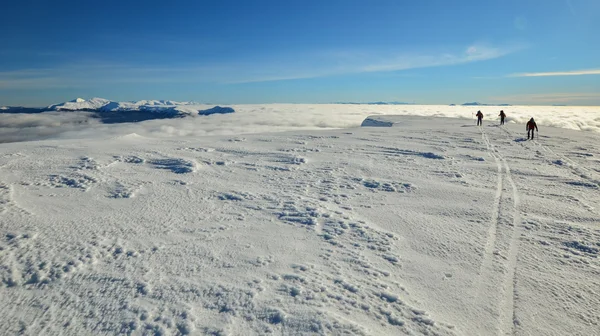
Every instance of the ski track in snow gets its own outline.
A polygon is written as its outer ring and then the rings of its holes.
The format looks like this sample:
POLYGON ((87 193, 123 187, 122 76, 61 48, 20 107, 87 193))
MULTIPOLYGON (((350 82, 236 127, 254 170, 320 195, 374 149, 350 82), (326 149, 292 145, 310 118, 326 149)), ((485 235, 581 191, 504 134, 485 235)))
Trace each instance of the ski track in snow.
POLYGON ((519 246, 519 235, 521 223, 519 208, 520 199, 518 189, 511 176, 511 171, 506 159, 500 155, 493 145, 490 145, 497 155, 499 155, 504 167, 506 178, 509 182, 512 192, 512 199, 513 205, 511 213, 512 217, 512 232, 510 239, 506 269, 507 269, 503 284, 504 294, 500 314, 500 333, 507 335, 514 335, 514 324, 518 322, 514 309, 517 261, 519 246))
MULTIPOLYGON (((494 283, 494 279, 502 275, 498 275, 492 266, 494 259, 500 260, 501 270, 504 274, 504 279, 501 284, 502 292, 499 298, 498 323, 496 327, 499 335, 514 335, 514 324, 516 320, 514 308, 514 288, 516 280, 515 275, 519 242, 519 230, 520 222, 518 190, 512 178, 509 164, 489 138, 484 128, 481 128, 481 135, 488 151, 493 158, 497 168, 497 185, 493 204, 491 220, 478 279, 475 283, 475 294, 477 300, 487 300, 487 297, 482 298, 481 287, 487 284, 486 293, 490 293, 489 285, 494 283), (498 232, 506 229, 508 223, 507 246, 507 258, 496 258, 500 255, 498 243, 498 232), (511 198, 507 198, 504 192, 504 183, 506 179, 512 192, 511 198), (502 209, 505 202, 512 203, 507 211, 502 209)), ((489 330, 489 326, 482 327, 482 332, 489 330)), ((476 306, 481 306, 480 302, 476 302, 476 306)))
POLYGON ((504 299, 501 317, 501 331, 505 334, 514 334, 514 326, 518 321, 514 307, 515 303, 515 294, 517 259, 519 250, 519 246, 521 219, 519 211, 519 205, 520 199, 517 187, 512 178, 509 165, 503 157, 502 159, 506 172, 506 177, 510 184, 512 191, 513 207, 512 236, 511 234, 510 245, 508 255, 507 273, 504 280, 504 299))
POLYGON ((475 283, 474 293, 476 300, 480 298, 482 287, 485 282, 484 276, 489 274, 494 255, 494 250, 496 243, 496 237, 499 225, 500 207, 503 197, 503 185, 502 162, 494 152, 493 148, 486 135, 482 131, 482 138, 484 141, 490 156, 494 159, 497 169, 497 181, 496 190, 492 207, 491 220, 487 234, 483 258, 480 269, 478 273, 479 278, 475 283))
POLYGON ((543 140, 524 141, 509 127, 476 127, 459 120, 385 116, 400 126, 300 132, 160 140, 135 137, 82 142, 56 141, 4 144, 0 149, 0 330, 8 334, 130 335, 404 335, 452 335, 591 334, 600 327, 600 219, 593 205, 600 203, 593 159, 600 155, 598 135, 568 132, 571 142, 552 139, 565 131, 545 130, 543 140), (580 148, 585 140, 591 145, 587 152, 580 148), (578 159, 569 158, 566 153, 582 153, 578 159))
MULTIPOLYGON (((521 231, 522 223, 519 209, 520 197, 517 187, 510 173, 510 168, 507 161, 504 157, 500 157, 507 174, 507 178, 513 191, 514 210, 513 219, 513 232, 507 258, 508 265, 504 283, 505 296, 500 316, 501 316, 499 334, 511 335, 516 333, 519 329, 521 324, 515 308, 515 301, 518 296, 518 290, 517 263, 519 259, 519 240, 521 236, 521 231)), ((540 148, 551 155, 569 163, 568 167, 572 173, 582 178, 591 182, 591 184, 581 183, 566 183, 594 189, 596 181, 591 178, 589 170, 576 164, 565 156, 559 154, 534 140, 525 142, 524 140, 517 138, 516 141, 511 141, 511 143, 520 142, 524 150, 532 150, 532 145, 525 145, 523 142, 533 145, 533 148, 540 148)), ((563 242, 563 245, 570 246, 577 248, 581 247, 585 251, 595 253, 597 250, 593 248, 590 251, 585 245, 581 246, 577 243, 563 242)), ((498 127, 508 135, 509 140, 514 138, 514 134, 504 127, 498 127)), ((586 203, 576 199, 586 209, 593 213, 595 213, 591 207, 586 203)), ((499 152, 490 143, 485 133, 482 133, 486 139, 486 143, 497 153, 499 152)), ((541 157, 555 165, 557 161, 553 161, 542 155, 541 157)), ((600 223, 600 217, 595 218, 596 225, 600 223)), ((540 156, 540 152, 536 150, 536 154, 540 156)))

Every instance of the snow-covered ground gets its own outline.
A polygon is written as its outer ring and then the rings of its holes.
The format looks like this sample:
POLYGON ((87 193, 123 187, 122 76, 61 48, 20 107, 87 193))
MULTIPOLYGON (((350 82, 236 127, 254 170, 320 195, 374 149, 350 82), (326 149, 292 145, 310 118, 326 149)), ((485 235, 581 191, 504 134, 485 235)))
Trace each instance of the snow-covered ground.
MULTIPOLYGON (((292 132, 198 137, 198 129, 159 128, 159 121, 128 127, 139 132, 123 135, 124 128, 101 125, 69 134, 63 139, 0 144, 0 330, 5 334, 49 335, 180 334, 219 335, 594 335, 600 328, 600 133, 542 127, 538 140, 524 140, 524 124, 510 123, 501 128, 486 119, 484 128, 475 127, 471 119, 379 116, 394 127, 362 127, 333 130, 297 130, 292 132)), ((352 116, 322 126, 338 127, 345 121, 352 125, 373 107, 357 105, 352 116)), ((598 123, 591 111, 576 118, 598 123)), ((412 108, 379 106, 381 113, 412 108)), ((210 116, 225 123, 227 116, 210 116)), ((469 118, 472 108, 461 110, 469 118)))

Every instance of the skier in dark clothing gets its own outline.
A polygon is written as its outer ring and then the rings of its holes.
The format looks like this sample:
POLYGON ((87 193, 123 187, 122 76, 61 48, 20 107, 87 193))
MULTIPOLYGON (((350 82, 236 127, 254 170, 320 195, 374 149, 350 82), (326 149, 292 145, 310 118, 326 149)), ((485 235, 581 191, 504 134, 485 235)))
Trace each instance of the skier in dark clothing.
POLYGON ((526 128, 528 132, 528 139, 534 139, 534 130, 539 132, 536 122, 535 123, 534 118, 531 118, 526 125, 526 128))
POLYGON ((478 126, 482 126, 483 113, 480 111, 478 111, 476 115, 477 117, 477 124, 478 126))
POLYGON ((506 116, 503 110, 501 110, 499 115, 501 119, 500 125, 504 125, 505 122, 505 118, 506 116))

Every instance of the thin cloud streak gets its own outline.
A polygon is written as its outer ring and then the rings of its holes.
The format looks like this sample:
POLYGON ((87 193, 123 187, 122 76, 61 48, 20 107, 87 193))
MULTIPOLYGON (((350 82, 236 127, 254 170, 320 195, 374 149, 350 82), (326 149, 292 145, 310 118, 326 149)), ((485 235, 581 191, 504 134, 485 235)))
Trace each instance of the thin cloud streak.
POLYGON ((512 74, 507 77, 538 77, 561 76, 569 76, 592 75, 600 75, 600 69, 589 69, 587 70, 564 71, 552 72, 545 72, 523 73, 512 74))
POLYGON ((550 93, 528 94, 510 95, 490 98, 489 100, 493 102, 497 102, 519 104, 556 104, 560 103, 587 102, 593 103, 598 101, 600 98, 600 93, 579 92, 569 93, 550 93))
POLYGON ((205 83, 234 84, 268 82, 316 78, 363 73, 392 72, 421 68, 451 66, 489 60, 505 56, 521 48, 498 48, 473 45, 457 53, 444 53, 429 55, 403 54, 389 52, 366 52, 362 51, 352 52, 324 53, 319 56, 283 58, 271 60, 263 60, 258 64, 241 63, 221 64, 184 65, 177 67, 138 67, 125 64, 110 64, 99 62, 93 62, 71 65, 65 65, 54 68, 32 69, 23 69, 0 72, 0 89, 42 89, 46 88, 89 87, 122 83, 154 84, 163 83, 205 83))
POLYGON ((503 48, 493 48, 473 45, 469 47, 463 52, 459 54, 451 54, 447 53, 436 55, 428 55, 392 54, 386 57, 378 57, 366 55, 364 52, 357 52, 355 58, 349 53, 344 53, 342 58, 348 62, 340 66, 338 58, 331 61, 332 65, 322 63, 321 68, 300 71, 293 73, 282 69, 271 71, 280 75, 264 76, 259 76, 226 82, 228 84, 266 82, 272 81, 302 79, 317 78, 332 76, 366 73, 387 72, 394 72, 413 69, 447 66, 451 66, 489 60, 502 57, 521 49, 521 47, 503 48))
POLYGON ((121 83, 134 84, 143 84, 205 82, 211 82, 207 78, 213 73, 220 71, 219 66, 209 67, 202 67, 194 66, 177 68, 159 67, 139 67, 122 64, 90 63, 88 64, 66 65, 54 68, 23 69, 10 71, 0 72, 0 89, 34 89, 94 87, 121 83))

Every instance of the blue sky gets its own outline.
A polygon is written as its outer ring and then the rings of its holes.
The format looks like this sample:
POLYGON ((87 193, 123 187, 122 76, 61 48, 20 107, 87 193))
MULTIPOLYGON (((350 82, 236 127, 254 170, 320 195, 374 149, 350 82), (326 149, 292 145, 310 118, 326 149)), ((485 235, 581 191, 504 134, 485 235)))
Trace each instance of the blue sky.
POLYGON ((304 103, 398 101, 426 104, 445 104, 478 101, 490 103, 600 105, 600 0, 432 0, 412 1, 390 0, 328 0, 112 1, 86 1, 8 0, 3 2, 0 24, 0 105, 40 106, 81 97, 101 97, 113 100, 166 99, 218 103, 304 103))

